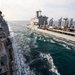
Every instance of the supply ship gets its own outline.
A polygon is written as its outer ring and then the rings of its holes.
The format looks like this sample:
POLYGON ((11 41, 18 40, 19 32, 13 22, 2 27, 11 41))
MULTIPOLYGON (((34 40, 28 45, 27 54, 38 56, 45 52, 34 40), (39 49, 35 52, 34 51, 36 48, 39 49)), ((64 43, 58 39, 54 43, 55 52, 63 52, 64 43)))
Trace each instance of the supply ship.
POLYGON ((38 10, 40 11, 36 11, 36 17, 35 17, 30 20, 30 24, 27 26, 28 28, 33 30, 34 32, 44 34, 50 36, 54 36, 58 38, 61 38, 73 41, 75 42, 75 26, 73 24, 73 18, 69 19, 67 18, 61 18, 58 20, 58 24, 56 25, 54 25, 53 20, 53 18, 51 18, 48 22, 48 17, 46 16, 41 15, 41 12, 43 11, 38 10), (62 26, 62 19, 63 19, 63 23, 64 22, 62 26))
POLYGON ((15 65, 16 67, 15 59, 15 55, 13 49, 13 42, 11 41, 13 41, 12 37, 13 38, 11 35, 11 33, 9 27, 7 23, 4 19, 2 15, 2 13, 0 10, 0 75, 18 75, 17 72, 16 68, 15 65))

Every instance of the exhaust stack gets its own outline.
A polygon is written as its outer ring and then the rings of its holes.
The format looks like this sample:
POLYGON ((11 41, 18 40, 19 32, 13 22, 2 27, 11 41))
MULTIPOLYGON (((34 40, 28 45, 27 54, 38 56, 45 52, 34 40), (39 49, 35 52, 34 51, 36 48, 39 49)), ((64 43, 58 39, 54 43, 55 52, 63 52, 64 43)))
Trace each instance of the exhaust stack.
POLYGON ((43 11, 40 10, 38 11, 36 11, 36 17, 39 18, 37 17, 41 16, 41 12, 43 11))

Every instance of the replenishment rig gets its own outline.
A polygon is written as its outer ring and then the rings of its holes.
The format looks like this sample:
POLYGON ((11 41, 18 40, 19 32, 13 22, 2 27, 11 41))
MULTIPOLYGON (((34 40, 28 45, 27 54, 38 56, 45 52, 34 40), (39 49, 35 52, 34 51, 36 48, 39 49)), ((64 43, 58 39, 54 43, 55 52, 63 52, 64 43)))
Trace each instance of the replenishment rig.
POLYGON ((52 17, 48 22, 48 17, 46 16, 41 15, 41 12, 43 11, 38 10, 40 11, 36 11, 36 17, 34 17, 34 18, 30 20, 30 24, 29 24, 28 28, 41 32, 42 32, 46 34, 50 35, 50 34, 55 36, 58 37, 64 38, 72 41, 75 41, 75 26, 73 24, 73 18, 69 19, 67 18, 61 18, 58 20, 58 24, 56 25, 54 25, 54 22, 52 17), (62 19, 64 20, 62 24, 62 19))

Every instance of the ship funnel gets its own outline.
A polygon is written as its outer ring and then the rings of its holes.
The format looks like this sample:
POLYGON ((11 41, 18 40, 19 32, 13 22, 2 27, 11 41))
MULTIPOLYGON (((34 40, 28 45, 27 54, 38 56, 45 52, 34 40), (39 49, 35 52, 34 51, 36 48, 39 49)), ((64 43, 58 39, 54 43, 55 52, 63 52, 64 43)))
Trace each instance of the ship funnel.
POLYGON ((39 18, 37 17, 41 16, 41 12, 43 11, 40 10, 38 11, 36 11, 36 17, 39 18))

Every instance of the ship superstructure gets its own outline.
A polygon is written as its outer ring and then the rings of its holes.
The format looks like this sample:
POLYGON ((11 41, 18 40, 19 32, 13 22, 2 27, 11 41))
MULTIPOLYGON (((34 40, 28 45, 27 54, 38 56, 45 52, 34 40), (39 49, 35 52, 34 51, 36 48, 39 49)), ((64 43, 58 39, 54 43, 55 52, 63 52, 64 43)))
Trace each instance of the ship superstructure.
POLYGON ((31 18, 30 25, 29 24, 28 28, 38 31, 48 34, 48 35, 53 34, 54 36, 63 38, 73 41, 75 41, 75 26, 73 26, 73 18, 69 19, 67 18, 63 18, 61 17, 58 21, 58 23, 59 24, 55 25, 52 17, 48 22, 48 17, 46 16, 41 15, 41 12, 43 11, 36 11, 36 17, 32 19, 31 18), (62 20, 63 19, 63 26, 62 24, 62 20), (67 37, 68 37, 68 38, 67 39, 67 37))

